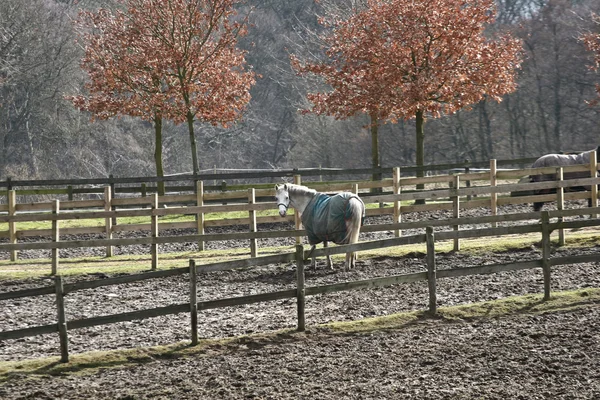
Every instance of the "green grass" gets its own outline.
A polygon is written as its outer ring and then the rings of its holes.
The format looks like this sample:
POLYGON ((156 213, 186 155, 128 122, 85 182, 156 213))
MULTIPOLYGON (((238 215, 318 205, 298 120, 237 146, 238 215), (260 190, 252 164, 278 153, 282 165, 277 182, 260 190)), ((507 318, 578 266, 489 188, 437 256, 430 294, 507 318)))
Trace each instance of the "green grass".
POLYGON ((575 309, 594 306, 600 303, 600 288, 588 288, 579 290, 564 292, 555 292, 548 301, 544 301, 541 295, 516 296, 498 300, 458 306, 439 308, 437 316, 430 316, 424 311, 409 312, 348 322, 338 322, 308 327, 307 333, 299 333, 290 329, 269 333, 256 334, 217 340, 201 340, 198 346, 191 346, 187 341, 166 346, 110 351, 97 351, 71 355, 69 363, 60 363, 58 357, 51 357, 32 360, 0 362, 0 382, 4 382, 12 378, 18 379, 69 374, 77 375, 92 374, 101 369, 133 366, 153 361, 157 359, 169 359, 183 357, 193 357, 212 356, 216 353, 234 351, 241 345, 257 344, 261 346, 275 346, 285 341, 302 340, 313 337, 322 340, 327 340, 321 335, 355 335, 384 330, 401 330, 419 323, 435 324, 479 320, 489 318, 504 318, 569 311, 575 309))

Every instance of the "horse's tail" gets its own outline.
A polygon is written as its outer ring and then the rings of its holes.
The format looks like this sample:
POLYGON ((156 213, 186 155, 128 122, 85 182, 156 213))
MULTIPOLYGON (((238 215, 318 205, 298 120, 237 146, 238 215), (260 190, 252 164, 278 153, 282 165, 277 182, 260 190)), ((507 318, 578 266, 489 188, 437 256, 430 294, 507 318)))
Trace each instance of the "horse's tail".
POLYGON ((365 215, 365 207, 363 202, 360 198, 356 197, 351 197, 348 202, 348 211, 349 217, 346 221, 346 235, 344 243, 354 243, 358 242, 359 235, 365 215))

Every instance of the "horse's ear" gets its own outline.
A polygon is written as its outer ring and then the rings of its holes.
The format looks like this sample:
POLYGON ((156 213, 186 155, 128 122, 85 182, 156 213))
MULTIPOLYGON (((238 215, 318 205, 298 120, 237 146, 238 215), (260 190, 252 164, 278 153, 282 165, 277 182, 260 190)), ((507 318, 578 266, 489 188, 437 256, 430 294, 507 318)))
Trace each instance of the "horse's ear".
POLYGON ((280 187, 280 185, 278 184, 275 185, 275 190, 278 191, 280 187))

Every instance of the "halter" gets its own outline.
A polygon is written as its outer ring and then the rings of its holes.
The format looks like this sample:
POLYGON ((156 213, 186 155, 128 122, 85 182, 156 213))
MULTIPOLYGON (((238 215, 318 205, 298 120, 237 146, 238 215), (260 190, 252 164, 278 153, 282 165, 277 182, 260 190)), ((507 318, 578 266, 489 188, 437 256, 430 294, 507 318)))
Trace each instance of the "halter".
POLYGON ((290 205, 290 196, 289 191, 285 190, 287 191, 287 196, 288 204, 282 203, 283 202, 277 203, 278 208, 280 206, 286 207, 285 208, 286 212, 287 211, 290 205))

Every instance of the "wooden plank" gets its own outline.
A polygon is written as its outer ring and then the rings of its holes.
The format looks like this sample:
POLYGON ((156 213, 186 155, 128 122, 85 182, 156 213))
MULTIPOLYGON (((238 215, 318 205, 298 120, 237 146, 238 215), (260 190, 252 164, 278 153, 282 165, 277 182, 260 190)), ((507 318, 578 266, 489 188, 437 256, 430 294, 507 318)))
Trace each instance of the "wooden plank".
MULTIPOLYGON (((52 266, 51 267, 51 275, 57 275, 58 268, 59 264, 59 249, 54 247, 51 251, 52 266)), ((60 241, 60 229, 58 220, 52 220, 52 242, 56 243, 60 241)), ((60 205, 59 200, 55 200, 54 208, 53 213, 57 215, 60 211, 60 205)), ((62 283, 61 286, 62 289, 62 283)))
POLYGON ((189 312, 189 303, 183 303, 181 304, 175 304, 167 306, 116 314, 107 315, 83 319, 69 321, 69 328, 70 330, 90 327, 143 319, 189 312))
MULTIPOLYGON (((249 228, 250 232, 255 233, 257 232, 257 227, 256 212, 250 209, 248 218, 249 222, 249 228)), ((258 251, 257 240, 253 237, 250 241, 250 253, 251 257, 257 257, 258 251)), ((255 190, 252 188, 248 190, 248 204, 253 205, 256 200, 255 190)))
MULTIPOLYGON (((93 234, 102 234, 106 231, 104 226, 100 226, 98 227, 79 227, 61 228, 60 231, 61 235, 70 235, 93 234)), ((50 237, 52 234, 52 229, 30 229, 26 230, 19 230, 17 233, 17 238, 31 237, 42 236, 46 236, 50 237)))
MULTIPOLYGON (((87 281, 82 281, 64 285, 64 290, 65 294, 75 291, 115 285, 127 283, 143 281, 143 280, 163 278, 174 276, 182 275, 190 271, 186 267, 179 268, 164 270, 151 271, 138 274, 127 275, 102 279, 87 281)), ((0 294, 0 300, 3 300, 3 294, 0 294)), ((38 293, 42 295, 47 293, 38 293)))
POLYGON ((53 333, 58 332, 58 324, 49 324, 51 325, 46 325, 20 329, 14 330, 4 331, 0 332, 0 340, 17 339, 34 336, 53 333))
MULTIPOLYGON (((457 219, 460 218, 460 196, 457 195, 453 197, 453 218, 457 219)), ((460 241, 459 237, 454 239, 453 247, 454 251, 460 251, 460 241)), ((457 193, 460 188, 460 176, 456 175, 454 182, 454 186, 457 190, 457 193)), ((456 224, 452 226, 453 231, 457 231, 460 229, 460 225, 456 224)), ((431 226, 426 227, 429 229, 431 226)))
MULTIPOLYGON (((497 204, 497 200, 498 196, 496 191, 497 187, 497 175, 496 177, 497 171, 496 160, 491 158, 490 163, 490 190, 492 190, 490 194, 490 207, 492 216, 496 216, 498 213, 497 204)), ((497 226, 497 222, 492 222, 491 227, 494 228, 497 226)))
MULTIPOLYGON (((204 185, 203 181, 196 181, 196 191, 197 189, 196 198, 196 205, 201 208, 204 204, 204 185)), ((205 215, 202 211, 196 214, 196 224, 197 234, 202 235, 205 233, 205 215)), ((198 240, 198 247, 199 251, 205 251, 205 242, 202 240, 198 240)))
MULTIPOLYGON (((561 187, 557 189, 556 200, 558 210, 564 210, 564 189, 565 188, 561 187)), ((559 246, 565 246, 565 234, 563 228, 559 228, 559 246)), ((557 180, 561 181, 564 179, 563 168, 561 167, 556 169, 556 174, 557 180)), ((558 219, 559 226, 563 221, 564 217, 560 216, 558 219)))
POLYGON ((205 310, 232 306, 252 304, 254 303, 280 300, 294 298, 297 296, 297 289, 288 289, 288 290, 266 293, 245 296, 206 301, 198 302, 198 310, 205 310))
POLYGON ((274 238, 294 237, 307 234, 304 230, 287 230, 283 231, 261 231, 254 233, 249 232, 239 233, 214 234, 196 235, 168 236, 154 238, 150 237, 132 238, 104 239, 100 239, 80 241, 62 241, 58 243, 46 242, 37 242, 10 244, 8 243, 0 243, 0 251, 39 249, 48 249, 57 248, 61 249, 85 247, 103 247, 108 245, 121 246, 150 244, 155 243, 159 244, 168 243, 192 243, 201 239, 207 241, 234 240, 244 240, 254 238, 260 239, 265 238, 274 238))
POLYGON ((65 309, 64 299, 63 282, 61 276, 56 276, 55 279, 56 307, 57 305, 57 324, 58 328, 60 345, 61 357, 60 361, 63 363, 67 363, 69 358, 68 351, 68 337, 66 316, 65 309))
POLYGON ((434 232, 432 227, 427 227, 426 233, 427 253, 427 276, 429 296, 429 313, 433 315, 437 313, 437 295, 436 288, 437 284, 435 255, 435 243, 434 232))
MULTIPOLYGON (((9 239, 11 244, 16 244, 17 240, 16 225, 13 219, 16 215, 16 192, 13 190, 8 190, 8 213, 9 239)), ((10 260, 14 262, 18 257, 18 252, 16 249, 10 251, 10 260)))
POLYGON ((530 269, 543 267, 541 259, 537 260, 513 263, 493 264, 487 265, 448 269, 440 269, 436 271, 437 278, 451 278, 475 275, 495 274, 501 272, 513 271, 530 269))
POLYGON ((436 233, 437 240, 448 240, 456 238, 454 237, 465 238, 472 238, 492 236, 497 236, 528 233, 540 232, 540 226, 536 225, 524 225, 522 226, 515 226, 495 228, 486 228, 467 230, 454 232, 450 231, 440 232, 436 233))
MULTIPOLYGON (((158 222, 158 216, 152 213, 151 220, 151 235, 152 239, 151 246, 151 259, 152 257, 151 266, 151 270, 156 270, 158 266, 158 244, 156 241, 159 235, 158 222)), ((152 209, 155 210, 159 207, 158 199, 158 195, 155 193, 152 197, 152 209)))
POLYGON ((554 257, 549 260, 549 266, 557 266, 582 263, 598 262, 600 258, 600 254, 586 254, 584 255, 580 255, 561 257, 554 257))
POLYGON ((190 291, 190 311, 191 333, 191 345, 198 345, 198 316, 197 293, 197 282, 196 265, 194 260, 189 260, 189 269, 190 291))
POLYGON ((305 285, 304 256, 304 247, 301 245, 296 245, 295 257, 296 265, 296 276, 297 286, 296 290, 297 304, 297 314, 298 320, 297 327, 297 331, 304 332, 305 330, 305 300, 306 296, 305 285))
POLYGON ((255 266, 290 262, 295 260, 295 253, 285 253, 281 254, 266 256, 260 256, 255 258, 251 258, 207 264, 197 266, 198 273, 201 273, 230 270, 240 268, 245 268, 255 266))
MULTIPOLYGON (((400 168, 393 168, 393 194, 397 195, 401 194, 400 178, 401 178, 400 168)), ((401 201, 395 200, 393 204, 393 216, 392 223, 402 223, 402 214, 401 201)), ((397 229, 393 231, 396 238, 401 236, 401 230, 397 229)))
MULTIPOLYGON (((113 202, 111 187, 107 185, 104 190, 104 209, 106 212, 110 212, 112 208, 113 202)), ((113 239, 113 227, 112 218, 106 216, 105 221, 105 232, 106 239, 110 240, 113 239)), ((106 245, 106 257, 113 257, 113 245, 106 245)))
POLYGON ((350 290, 355 290, 368 288, 383 287, 401 283, 407 283, 421 281, 425 281, 427 278, 427 272, 419 272, 421 273, 416 273, 383 277, 357 281, 337 283, 333 284, 308 287, 306 289, 306 295, 309 296, 313 295, 331 293, 350 290))
POLYGON ((541 215, 542 223, 542 242, 541 240, 542 248, 542 265, 544 281, 544 300, 548 300, 550 298, 551 280, 551 267, 549 263, 551 246, 550 243, 550 234, 551 232, 549 228, 549 215, 547 211, 543 211, 541 215))
POLYGON ((16 291, 4 292, 0 293, 0 300, 5 300, 21 298, 27 297, 31 297, 43 295, 49 295, 55 293, 55 286, 45 286, 45 287, 26 289, 16 291))
MULTIPOLYGON (((303 229, 302 224, 300 213, 299 214, 298 210, 294 209, 293 212, 294 220, 294 224, 295 230, 298 230, 303 229)), ((294 175, 294 184, 298 185, 302 184, 300 175, 294 175)), ((299 236, 295 237, 296 245, 298 245, 302 243, 302 238, 299 236)), ((289 214, 289 210, 288 208, 288 212, 289 214)))

